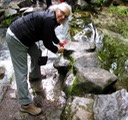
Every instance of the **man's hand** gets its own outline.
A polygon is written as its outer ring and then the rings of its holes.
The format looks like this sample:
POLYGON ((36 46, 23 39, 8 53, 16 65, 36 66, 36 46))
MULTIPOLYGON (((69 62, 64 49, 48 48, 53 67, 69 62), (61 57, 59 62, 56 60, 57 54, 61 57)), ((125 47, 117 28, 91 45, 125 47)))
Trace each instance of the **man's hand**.
POLYGON ((58 53, 64 53, 64 47, 59 47, 58 49, 58 53))

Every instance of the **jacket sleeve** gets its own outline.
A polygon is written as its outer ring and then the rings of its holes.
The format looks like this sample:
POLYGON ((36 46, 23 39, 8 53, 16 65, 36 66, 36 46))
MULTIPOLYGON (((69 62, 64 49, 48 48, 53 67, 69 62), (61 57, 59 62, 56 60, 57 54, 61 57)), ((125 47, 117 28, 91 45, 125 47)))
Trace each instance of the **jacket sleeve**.
POLYGON ((58 51, 58 47, 54 44, 59 44, 59 40, 56 35, 55 32, 55 25, 56 27, 54 20, 52 19, 48 19, 45 21, 44 28, 45 28, 44 33, 44 37, 43 42, 45 47, 54 53, 55 53, 58 51))
POLYGON ((60 42, 55 33, 55 28, 54 21, 51 21, 49 25, 49 28, 50 38, 52 41, 53 42, 56 44, 60 44, 58 43, 60 42), (53 22, 53 23, 52 24, 52 22, 53 22))

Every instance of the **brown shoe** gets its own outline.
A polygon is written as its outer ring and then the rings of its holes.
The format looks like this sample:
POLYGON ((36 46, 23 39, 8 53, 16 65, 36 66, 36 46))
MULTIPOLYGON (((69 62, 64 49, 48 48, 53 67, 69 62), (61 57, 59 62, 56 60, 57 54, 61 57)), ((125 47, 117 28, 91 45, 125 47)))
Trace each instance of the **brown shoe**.
POLYGON ((34 104, 30 104, 26 106, 25 105, 21 105, 20 110, 21 112, 25 112, 35 116, 41 113, 41 108, 36 107, 34 104))

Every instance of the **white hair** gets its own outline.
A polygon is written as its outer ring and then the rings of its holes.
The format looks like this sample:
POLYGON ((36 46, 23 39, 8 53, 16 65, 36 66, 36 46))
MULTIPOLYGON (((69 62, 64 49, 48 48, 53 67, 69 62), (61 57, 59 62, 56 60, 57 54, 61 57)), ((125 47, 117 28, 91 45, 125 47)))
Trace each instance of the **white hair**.
POLYGON ((70 5, 65 2, 61 2, 63 3, 53 5, 49 7, 49 10, 54 11, 58 10, 56 9, 61 9, 65 8, 69 10, 70 14, 69 16, 73 15, 72 14, 72 9, 70 5))

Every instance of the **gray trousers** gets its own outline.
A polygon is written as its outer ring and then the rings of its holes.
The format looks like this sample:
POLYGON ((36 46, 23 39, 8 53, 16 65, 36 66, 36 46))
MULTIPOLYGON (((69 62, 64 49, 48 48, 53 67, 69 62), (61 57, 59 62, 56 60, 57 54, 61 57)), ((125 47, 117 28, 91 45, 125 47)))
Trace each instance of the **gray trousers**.
POLYGON ((20 42, 16 39, 7 32, 6 37, 7 43, 10 53, 14 69, 16 81, 17 88, 18 94, 18 99, 19 103, 23 105, 27 104, 32 103, 32 98, 30 93, 29 93, 27 80, 28 76, 28 69, 27 54, 29 54, 31 58, 31 70, 29 76, 32 78, 40 78, 41 76, 40 66, 36 63, 38 63, 38 59, 40 55, 40 53, 37 45, 35 44, 34 44, 28 48, 26 47, 20 42))

